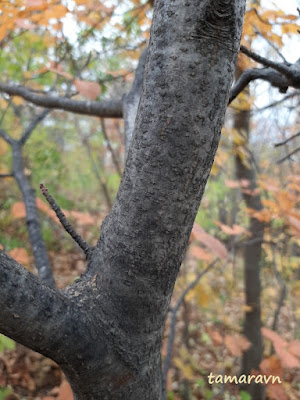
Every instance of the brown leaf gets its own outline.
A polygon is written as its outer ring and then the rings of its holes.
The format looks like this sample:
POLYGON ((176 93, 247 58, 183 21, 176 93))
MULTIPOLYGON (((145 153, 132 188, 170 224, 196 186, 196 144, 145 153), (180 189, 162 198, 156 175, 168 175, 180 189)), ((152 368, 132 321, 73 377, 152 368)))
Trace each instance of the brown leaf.
POLYGON ((292 340, 288 345, 287 350, 292 354, 297 357, 300 357, 300 340, 292 340))
POLYGON ((284 348, 286 345, 287 344, 285 340, 280 337, 277 333, 271 330, 264 327, 261 330, 263 336, 272 341, 272 342, 275 348, 275 345, 284 348))
POLYGON ((212 340, 214 345, 217 346, 222 345, 224 340, 222 336, 218 331, 210 329, 207 329, 208 333, 210 336, 212 340))
POLYGON ((262 373, 268 376, 272 375, 282 377, 283 375, 283 369, 282 365, 280 361, 276 355, 272 355, 261 362, 259 367, 262 373))
POLYGON ((231 180, 225 179, 225 185, 230 188, 232 189, 239 188, 241 186, 240 182, 235 180, 231 180))
POLYGON ((298 359, 284 348, 275 344, 274 343, 274 347, 277 354, 283 366, 284 367, 290 369, 299 367, 299 363, 298 359))
POLYGON ((225 246, 220 241, 204 231, 199 225, 195 223, 192 232, 195 239, 200 242, 204 244, 206 247, 220 258, 222 259, 226 259, 227 257, 227 250, 225 246))
POLYGON ((225 345, 232 355, 237 356, 241 356, 243 352, 244 351, 245 351, 251 347, 251 343, 249 342, 247 338, 242 335, 238 334, 233 334, 235 335, 226 335, 224 339, 224 341, 225 345))
POLYGON ((14 203, 11 209, 11 213, 14 218, 25 218, 26 216, 25 204, 22 202, 16 202, 18 203, 14 203))
POLYGON ((273 383, 275 384, 271 384, 267 385, 267 390, 268 398, 272 399, 273 400, 287 400, 289 399, 285 391, 281 385, 277 383, 273 383))
POLYGON ((95 100, 99 95, 101 91, 100 85, 96 82, 90 82, 79 80, 74 80, 74 85, 80 94, 87 98, 91 100, 95 100))
POLYGON ((278 335, 277 333, 266 328, 262 328, 262 332, 263 336, 264 336, 270 340, 271 340, 275 350, 282 364, 285 368, 296 368, 299 366, 299 362, 297 358, 291 353, 288 350, 287 342, 278 335))
POLYGON ((45 4, 44 0, 26 0, 25 6, 28 7, 33 8, 43 6, 45 4))
POLYGON ((9 255, 19 263, 23 265, 27 265, 31 262, 30 261, 26 248, 22 248, 18 247, 20 248, 15 248, 9 252, 9 255))
POLYGON ((212 256, 206 252, 202 248, 193 245, 190 250, 190 254, 194 257, 199 260, 208 261, 210 261, 212 258, 212 256))
POLYGON ((56 399, 59 400, 73 400, 73 393, 70 385, 67 381, 63 381, 61 385, 60 384, 60 388, 58 396, 56 399))

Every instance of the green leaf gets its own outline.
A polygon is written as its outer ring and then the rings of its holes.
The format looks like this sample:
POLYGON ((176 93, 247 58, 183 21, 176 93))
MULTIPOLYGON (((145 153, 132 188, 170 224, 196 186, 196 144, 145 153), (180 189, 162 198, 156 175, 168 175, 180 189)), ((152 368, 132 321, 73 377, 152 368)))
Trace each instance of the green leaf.
POLYGON ((248 393, 244 391, 242 391, 241 390, 240 395, 241 400, 251 400, 252 398, 252 396, 248 393))
POLYGON ((7 349, 11 350, 15 348, 15 342, 11 339, 1 334, 0 335, 0 352, 5 351, 3 350, 7 349))
POLYGON ((202 377, 196 381, 196 383, 198 386, 202 388, 205 387, 206 384, 204 379, 202 377))

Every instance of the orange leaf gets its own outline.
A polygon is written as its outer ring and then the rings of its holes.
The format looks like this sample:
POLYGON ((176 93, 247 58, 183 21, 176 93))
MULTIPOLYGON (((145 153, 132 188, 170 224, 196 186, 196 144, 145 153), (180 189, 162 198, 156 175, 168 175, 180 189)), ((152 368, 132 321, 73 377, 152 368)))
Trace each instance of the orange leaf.
POLYGON ((80 94, 87 98, 91 100, 95 100, 99 95, 101 91, 100 85, 96 82, 90 82, 79 80, 74 80, 74 85, 80 94))
POLYGON ((218 331, 210 329, 208 329, 208 333, 210 336, 212 340, 214 345, 217 346, 221 345, 222 344, 224 340, 222 336, 218 331))
POLYGON ((267 390, 268 398, 274 400, 288 400, 289 398, 286 393, 284 389, 280 384, 276 383, 272 384, 267 385, 267 390))
POLYGON ((263 336, 272 341, 272 342, 275 348, 275 345, 281 347, 285 347, 287 343, 286 342, 285 340, 280 337, 277 333, 271 330, 264 327, 262 329, 261 327, 262 334, 263 336))
POLYGON ((70 385, 67 381, 63 381, 61 385, 60 386, 59 394, 58 395, 57 400, 73 400, 73 393, 70 385))
POLYGON ((15 218, 25 218, 26 216, 25 204, 22 202, 16 202, 18 203, 14 203, 11 209, 12 216, 15 218))
POLYGON ((227 250, 225 246, 220 241, 204 231, 199 225, 195 223, 193 227, 193 228, 192 232, 196 240, 202 243, 210 250, 220 258, 222 259, 226 259, 227 257, 227 250))
POLYGON ((28 265, 30 261, 28 254, 25 248, 15 248, 9 252, 9 255, 19 263, 21 264, 28 265))
POLYGON ((292 354, 288 352, 285 348, 278 346, 274 345, 275 350, 282 364, 285 368, 288 368, 293 369, 291 368, 296 368, 299 366, 299 362, 297 358, 292 354))
POLYGON ((212 257, 211 255, 206 252, 201 248, 197 246, 192 246, 190 250, 190 254, 194 257, 199 260, 210 261, 212 257))
MULTIPOLYGON (((81 212, 77 211, 69 211, 67 213, 75 219, 76 219, 77 222, 82 225, 89 225, 93 226, 95 222, 95 218, 88 213, 81 212)), ((64 211, 65 215, 66 213, 65 209, 64 211)))
POLYGON ((26 0, 25 6, 28 7, 33 8, 43 6, 45 4, 44 0, 26 0))
POLYGON ((285 368, 296 368, 299 366, 299 362, 297 358, 291 353, 288 350, 287 342, 278 335, 277 333, 270 330, 266 328, 262 328, 262 334, 267 338, 272 341, 275 350, 282 364, 285 368))
POLYGON ((230 188, 232 189, 239 188, 240 186, 240 182, 238 181, 225 179, 225 185, 230 188))
POLYGON ((244 351, 245 351, 251 347, 251 343, 249 342, 247 338, 242 335, 238 334, 233 334, 235 335, 226 335, 224 339, 224 341, 225 345, 232 355, 237 356, 241 356, 243 352, 244 351))
POLYGON ((215 221, 215 222, 222 230, 224 232, 229 235, 238 235, 242 233, 246 232, 245 228, 244 228, 241 226, 234 224, 233 227, 231 227, 227 225, 223 224, 218 221, 215 221))
POLYGON ((20 27, 21 28, 27 29, 30 30, 34 29, 37 26, 29 21, 30 20, 20 18, 16 20, 16 25, 20 27))
POLYGON ((297 357, 300 357, 300 340, 292 340, 288 345, 287 349, 289 352, 297 357))
POLYGON ((283 369, 282 365, 280 361, 276 355, 272 355, 261 362, 259 367, 262 373, 268 376, 272 375, 282 377, 283 375, 283 369))

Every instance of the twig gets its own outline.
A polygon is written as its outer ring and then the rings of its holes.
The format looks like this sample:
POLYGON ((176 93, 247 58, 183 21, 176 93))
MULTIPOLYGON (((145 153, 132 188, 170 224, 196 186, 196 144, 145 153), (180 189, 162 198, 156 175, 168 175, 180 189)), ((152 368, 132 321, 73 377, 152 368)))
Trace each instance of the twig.
POLYGON ((19 141, 20 141, 21 145, 24 145, 37 125, 49 114, 51 110, 50 109, 46 109, 40 113, 37 117, 32 120, 29 125, 24 131, 19 141))
POLYGON ((100 118, 101 126, 103 135, 107 143, 108 148, 112 156, 112 159, 115 167, 119 175, 120 177, 122 173, 121 170, 118 160, 115 153, 113 149, 109 138, 107 134, 105 123, 103 118, 100 118))
POLYGON ((88 139, 84 139, 83 142, 87 150, 88 156, 90 160, 94 173, 95 174, 98 181, 103 192, 109 211, 112 207, 112 203, 108 190, 105 180, 101 177, 98 166, 97 165, 93 157, 91 148, 90 143, 88 139))
POLYGON ((292 93, 288 94, 279 100, 272 102, 265 106, 260 108, 256 108, 252 110, 251 109, 251 113, 254 113, 264 111, 270 108, 271 108, 275 107, 281 104, 287 100, 296 96, 299 96, 300 93, 296 91, 295 91, 292 93))
POLYGON ((197 284, 202 277, 204 275, 216 264, 217 260, 216 258, 214 261, 207 266, 204 270, 200 272, 194 280, 187 287, 183 292, 174 308, 171 309, 171 316, 170 331, 168 339, 167 349, 167 353, 164 362, 162 376, 163 384, 164 388, 166 386, 167 376, 170 366, 172 358, 172 354, 175 337, 176 317, 179 309, 184 301, 185 297, 197 284))
POLYGON ((273 49, 277 54, 283 61, 285 63, 287 63, 287 61, 283 55, 279 50, 274 44, 273 42, 266 37, 256 28, 256 33, 266 41, 273 49))
POLYGON ((65 215, 57 204, 53 197, 49 194, 48 190, 41 182, 40 187, 41 191, 44 196, 48 202, 49 204, 56 214, 60 222, 64 228, 74 240, 81 248, 84 252, 86 255, 87 258, 91 250, 88 244, 84 240, 74 229, 67 219, 65 215))
POLYGON ((240 51, 257 62, 265 66, 265 67, 269 67, 272 68, 281 73, 288 78, 293 78, 294 76, 293 72, 291 71, 289 67, 291 65, 287 64, 279 63, 271 61, 265 58, 250 50, 246 47, 242 45, 240 47, 240 51))
POLYGON ((0 178, 9 178, 14 177, 14 174, 13 173, 9 173, 7 174, 0 174, 0 178))
POLYGON ((8 143, 12 145, 14 141, 14 139, 9 136, 4 130, 0 128, 0 137, 1 137, 8 143))
POLYGON ((288 159, 290 159, 290 157, 300 151, 300 146, 298 147, 294 150, 284 157, 277 161, 277 164, 279 164, 283 162, 288 159))
POLYGON ((299 132, 283 141, 278 143, 274 144, 274 147, 278 147, 286 144, 290 141, 299 136, 300 136, 300 130, 299 132))

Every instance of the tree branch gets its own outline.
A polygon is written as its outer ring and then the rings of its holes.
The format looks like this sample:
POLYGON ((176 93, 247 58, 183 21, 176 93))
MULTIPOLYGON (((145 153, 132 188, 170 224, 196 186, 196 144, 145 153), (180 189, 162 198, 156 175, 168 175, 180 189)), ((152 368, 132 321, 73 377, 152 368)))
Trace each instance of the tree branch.
POLYGON ((51 110, 47 109, 43 111, 42 111, 38 116, 31 121, 29 125, 24 131, 19 141, 21 145, 24 145, 30 136, 33 131, 39 123, 40 122, 49 114, 51 110))
POLYGON ((12 145, 12 144, 14 141, 14 139, 9 136, 4 130, 0 128, 0 137, 2 137, 2 139, 6 141, 8 144, 12 145))
POLYGON ((260 79, 267 81, 273 86, 279 88, 280 93, 285 93, 290 85, 291 86, 296 88, 300 88, 300 85, 296 84, 296 85, 291 84, 285 76, 278 72, 273 70, 272 68, 257 68, 253 69, 247 70, 244 71, 231 89, 228 105, 237 97, 239 93, 243 91, 250 82, 255 80, 260 79))
POLYGON ((300 146, 298 147, 294 150, 288 154, 284 157, 278 160, 277 163, 278 164, 279 164, 290 158, 290 157, 300 151, 300 146))
POLYGON ((290 141, 299 136, 300 136, 300 130, 299 132, 283 141, 278 143, 274 144, 274 147, 278 147, 286 144, 290 141))
POLYGON ((122 118, 123 114, 122 107, 122 101, 120 100, 103 101, 99 102, 95 101, 79 101, 56 96, 52 96, 47 94, 41 95, 23 86, 0 83, 0 90, 12 96, 19 96, 32 103, 38 106, 53 109, 59 109, 72 112, 79 114, 108 118, 122 118))
POLYGON ((65 339, 66 330, 71 330, 71 326, 65 328, 70 315, 71 300, 59 292, 43 285, 39 279, 24 268, 6 254, 0 250, 0 302, 1 306, 0 319, 0 332, 22 344, 51 358, 59 362, 62 352, 57 350, 64 347, 64 343, 68 342, 72 338, 65 339))
POLYGON ((285 76, 289 79, 293 79, 294 75, 290 69, 291 64, 289 64, 274 62, 263 57, 257 54, 246 47, 242 45, 240 47, 240 51, 255 61, 265 66, 265 67, 269 67, 277 71, 285 76))
POLYGON ((36 202, 35 194, 27 178, 24 173, 24 169, 22 155, 22 143, 14 141, 12 145, 13 163, 13 174, 22 193, 26 211, 26 220, 29 237, 34 256, 36 266, 41 280, 46 284, 52 287, 55 286, 50 263, 41 230, 36 202))
POLYGON ((64 228, 85 253, 85 254, 87 258, 89 254, 91 250, 91 249, 88 244, 84 240, 75 230, 72 226, 67 219, 65 215, 57 204, 53 197, 49 194, 48 190, 41 182, 40 187, 41 191, 44 196, 56 214, 59 220, 64 228))

